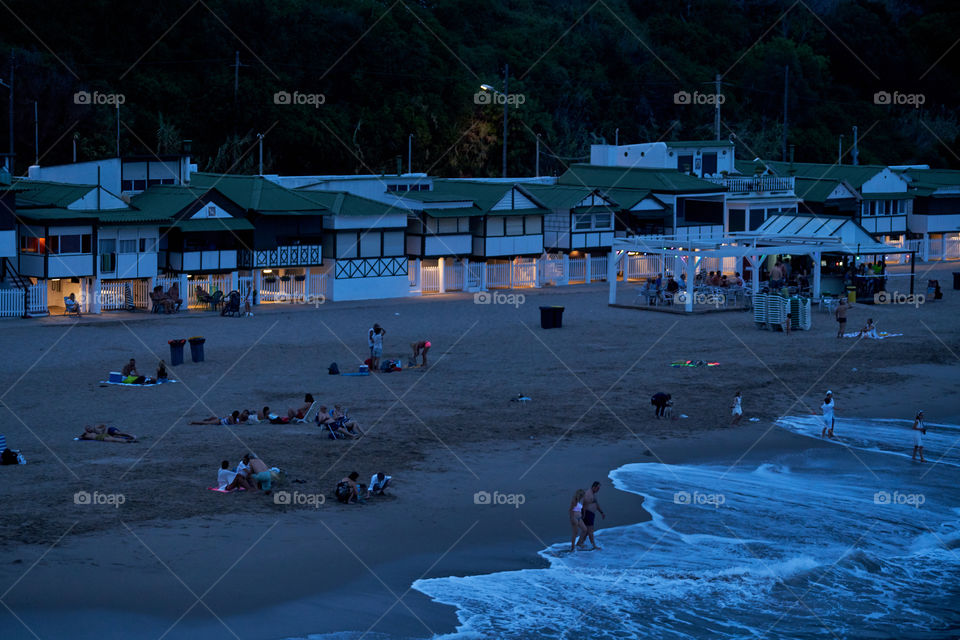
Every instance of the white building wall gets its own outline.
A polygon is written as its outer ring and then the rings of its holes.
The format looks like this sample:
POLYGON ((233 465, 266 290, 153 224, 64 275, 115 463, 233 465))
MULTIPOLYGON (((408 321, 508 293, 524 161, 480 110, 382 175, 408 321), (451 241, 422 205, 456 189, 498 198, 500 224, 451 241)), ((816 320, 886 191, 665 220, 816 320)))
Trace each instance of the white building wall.
POLYGON ((882 193, 903 192, 907 192, 907 182, 898 174, 892 171, 888 168, 885 168, 876 175, 862 185, 861 192, 865 194, 870 193, 882 193))
POLYGON ((537 234, 535 235, 507 236, 503 237, 491 237, 486 239, 486 250, 485 255, 488 257, 512 257, 525 254, 538 254, 543 252, 543 234, 537 234))
POLYGON ((15 257, 18 251, 18 235, 17 230, 4 231, 0 231, 0 257, 6 257, 10 258, 15 257))
POLYGON ((98 167, 99 169, 99 184, 107 190, 116 194, 121 193, 120 161, 117 157, 98 161, 84 162, 44 167, 38 166, 29 167, 28 179, 77 184, 98 185, 98 167))
POLYGON ((470 234, 458 234, 454 235, 427 236, 425 242, 425 256, 469 255, 472 250, 471 241, 472 237, 470 234))
POLYGON ((335 301, 358 300, 378 299, 408 297, 410 287, 407 274, 397 276, 389 276, 358 278, 334 279, 333 284, 331 299, 335 301))

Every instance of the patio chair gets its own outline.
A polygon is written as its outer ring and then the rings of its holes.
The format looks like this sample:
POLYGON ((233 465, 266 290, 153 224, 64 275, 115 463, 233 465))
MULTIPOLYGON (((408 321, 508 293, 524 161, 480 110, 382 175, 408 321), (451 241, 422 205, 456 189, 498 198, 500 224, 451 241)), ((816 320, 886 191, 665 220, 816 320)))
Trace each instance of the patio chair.
POLYGON ((223 292, 218 290, 207 300, 211 311, 215 311, 219 309, 223 302, 223 292))
POLYGON ((157 292, 161 289, 158 285, 149 295, 151 302, 151 313, 157 313, 166 312, 166 300, 162 293, 157 292))
POLYGON ((202 288, 202 286, 196 285, 195 292, 198 303, 203 304, 209 304, 211 300, 211 295, 202 288))

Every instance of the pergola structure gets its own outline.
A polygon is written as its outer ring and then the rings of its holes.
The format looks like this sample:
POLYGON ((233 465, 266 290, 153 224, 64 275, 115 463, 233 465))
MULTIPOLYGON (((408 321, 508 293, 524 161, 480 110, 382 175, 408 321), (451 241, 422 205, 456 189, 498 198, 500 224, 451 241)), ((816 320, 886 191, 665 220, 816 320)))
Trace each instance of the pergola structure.
MULTIPOLYGON (((760 291, 760 263, 769 255, 806 255, 811 257, 813 266, 812 297, 818 299, 821 292, 821 257, 826 254, 864 255, 879 254, 911 254, 911 276, 910 293, 913 294, 913 281, 915 252, 877 242, 859 225, 848 218, 843 218, 787 214, 771 217, 757 231, 732 233, 721 238, 697 240, 678 240, 670 236, 651 239, 640 237, 615 239, 608 260, 609 304, 616 304, 618 263, 629 251, 661 256, 661 271, 666 270, 667 258, 673 258, 686 275, 687 286, 691 287, 700 262, 704 258, 729 258, 746 259, 752 268, 751 288, 755 295, 760 291)), ((689 294, 685 298, 685 312, 693 312, 694 296, 689 294)))

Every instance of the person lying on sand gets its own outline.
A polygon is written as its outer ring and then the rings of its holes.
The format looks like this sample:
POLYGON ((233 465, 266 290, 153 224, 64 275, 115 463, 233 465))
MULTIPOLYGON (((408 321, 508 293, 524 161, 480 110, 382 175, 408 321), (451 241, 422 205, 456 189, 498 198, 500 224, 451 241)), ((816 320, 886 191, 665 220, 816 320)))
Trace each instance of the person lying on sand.
POLYGON ((242 412, 235 410, 228 416, 224 417, 212 416, 201 421, 193 421, 188 424, 195 425, 219 425, 226 426, 239 424, 246 421, 250 413, 246 409, 242 412))
POLYGON ((132 435, 123 433, 114 427, 107 428, 103 423, 95 426, 86 425, 83 432, 78 437, 79 440, 90 440, 106 442, 128 443, 137 442, 136 437, 132 435))
POLYGON ((221 491, 232 491, 238 489, 252 490, 252 486, 247 480, 244 474, 229 470, 229 461, 223 460, 221 464, 221 468, 218 472, 218 489, 221 491))

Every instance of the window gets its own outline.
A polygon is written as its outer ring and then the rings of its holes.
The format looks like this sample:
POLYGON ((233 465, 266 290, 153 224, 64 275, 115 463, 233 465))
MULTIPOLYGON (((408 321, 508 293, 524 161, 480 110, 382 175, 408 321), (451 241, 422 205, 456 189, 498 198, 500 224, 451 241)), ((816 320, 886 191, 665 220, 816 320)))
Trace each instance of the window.
POLYGON ((146 189, 146 180, 133 180, 133 191, 142 191, 146 189))
POLYGON ((157 241, 156 238, 139 238, 139 251, 143 253, 156 252, 156 245, 157 241))
POLYGON ((383 231, 383 256, 400 256, 404 254, 404 235, 402 231, 383 231))
POLYGON ((217 210, 215 205, 211 205, 207 207, 207 217, 216 217, 217 215, 217 210))
POLYGON ((764 216, 764 209, 751 209, 749 213, 749 230, 755 230, 759 228, 763 223, 765 219, 764 216))
POLYGON ((729 212, 729 220, 728 224, 730 232, 736 232, 745 231, 746 219, 746 212, 742 209, 731 209, 729 212))
POLYGON ((522 216, 508 216, 506 219, 506 235, 510 236, 523 235, 524 231, 523 218, 522 216))
POLYGON ((463 233, 470 233, 470 217, 457 217, 458 223, 458 232, 463 233))
POLYGON ((703 175, 712 175, 717 173, 717 153, 713 152, 714 153, 704 153, 702 157, 702 171, 703 175))
POLYGON ((337 259, 345 259, 356 258, 358 255, 358 241, 357 234, 352 232, 341 232, 337 234, 337 259))
POLYGON ((21 253, 44 253, 46 250, 45 238, 40 238, 32 236, 21 236, 21 253))
POLYGON ((601 213, 595 214, 594 225, 594 229, 609 229, 611 226, 612 214, 608 213, 601 213))
POLYGON ((444 234, 457 233, 458 227, 457 218, 442 218, 438 220, 438 233, 444 234))
POLYGON ((132 191, 133 189, 133 180, 122 180, 122 191, 132 191))
POLYGON ((376 257, 381 256, 381 233, 377 231, 371 231, 360 235, 360 257, 376 257))
POLYGON ((896 213, 901 214, 907 214, 907 200, 897 200, 897 206, 896 213))
POLYGON ((137 239, 120 239, 119 242, 119 253, 128 254, 137 252, 137 239))
POLYGON ((77 234, 75 235, 69 235, 51 236, 48 240, 47 245, 47 249, 50 254, 78 254, 91 252, 91 234, 77 234))
POLYGON ((487 221, 487 236, 504 236, 504 217, 500 216, 491 216, 487 221))
POLYGON ((576 214, 574 220, 574 226, 575 230, 588 230, 591 228, 592 220, 592 216, 589 214, 576 214))
POLYGON ((683 173, 693 173, 693 155, 691 154, 689 155, 682 155, 678 156, 678 170, 683 173))
POLYGON ((116 240, 112 239, 101 239, 99 243, 100 263, 100 272, 113 272, 116 268, 116 240))
POLYGON ((543 220, 542 216, 534 215, 525 216, 525 234, 537 234, 542 233, 543 220))

